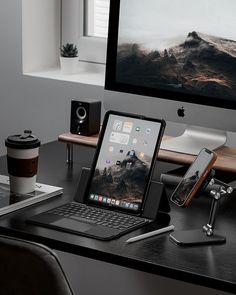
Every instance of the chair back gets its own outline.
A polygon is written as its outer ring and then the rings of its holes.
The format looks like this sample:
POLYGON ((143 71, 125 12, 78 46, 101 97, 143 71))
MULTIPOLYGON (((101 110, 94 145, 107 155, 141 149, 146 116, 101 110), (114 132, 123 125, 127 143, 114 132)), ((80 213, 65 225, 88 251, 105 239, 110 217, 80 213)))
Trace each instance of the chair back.
POLYGON ((0 294, 9 295, 72 295, 73 293, 68 281, 58 259, 57 255, 52 250, 45 246, 32 242, 4 236, 0 236, 0 294))

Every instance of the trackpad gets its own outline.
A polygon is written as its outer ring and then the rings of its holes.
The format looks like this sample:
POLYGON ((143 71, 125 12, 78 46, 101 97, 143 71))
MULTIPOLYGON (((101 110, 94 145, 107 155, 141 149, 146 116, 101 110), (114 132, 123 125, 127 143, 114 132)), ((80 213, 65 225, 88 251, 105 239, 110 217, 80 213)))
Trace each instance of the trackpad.
POLYGON ((70 230, 81 232, 84 232, 90 229, 91 229, 92 226, 89 224, 88 224, 65 218, 63 218, 56 221, 50 223, 51 225, 63 228, 70 230))

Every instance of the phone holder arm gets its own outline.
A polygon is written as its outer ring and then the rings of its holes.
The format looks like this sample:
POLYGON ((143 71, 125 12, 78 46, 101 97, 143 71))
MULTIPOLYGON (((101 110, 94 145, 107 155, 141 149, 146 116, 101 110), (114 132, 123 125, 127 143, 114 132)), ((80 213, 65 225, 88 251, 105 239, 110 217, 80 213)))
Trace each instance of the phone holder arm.
MULTIPOLYGON (((214 170, 211 170, 207 179, 203 184, 201 190, 200 188, 200 192, 206 193, 210 193, 213 190, 218 191, 222 189, 223 187, 227 192, 229 194, 231 194, 233 190, 233 189, 230 185, 219 180, 213 177, 215 176, 210 173, 214 173, 214 170)), ((182 177, 171 174, 161 174, 160 181, 166 185, 169 186, 177 186, 180 182, 182 179, 182 177)))
POLYGON ((213 189, 210 193, 213 199, 212 203, 209 217, 208 222, 207 224, 203 226, 203 231, 207 234, 205 235, 209 236, 213 235, 214 228, 216 220, 216 216, 218 211, 219 205, 219 201, 222 196, 222 193, 214 190, 213 189))

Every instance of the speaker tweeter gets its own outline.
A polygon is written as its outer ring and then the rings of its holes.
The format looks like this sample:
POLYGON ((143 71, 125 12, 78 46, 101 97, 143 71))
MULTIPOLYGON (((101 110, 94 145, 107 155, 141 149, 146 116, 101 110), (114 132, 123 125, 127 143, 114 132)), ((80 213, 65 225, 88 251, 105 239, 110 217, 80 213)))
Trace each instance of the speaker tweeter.
POLYGON ((80 101, 78 100, 72 99, 71 102, 71 114, 70 127, 70 131, 72 134, 76 134, 88 136, 91 135, 96 134, 98 133, 100 129, 101 111, 101 101, 93 100, 80 101))

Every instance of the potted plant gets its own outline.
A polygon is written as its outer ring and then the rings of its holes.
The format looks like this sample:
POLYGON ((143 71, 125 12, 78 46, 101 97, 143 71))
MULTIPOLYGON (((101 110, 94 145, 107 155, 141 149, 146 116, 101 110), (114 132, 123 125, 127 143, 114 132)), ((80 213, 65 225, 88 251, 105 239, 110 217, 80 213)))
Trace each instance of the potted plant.
POLYGON ((60 52, 61 54, 60 59, 61 69, 64 74, 72 74, 76 73, 77 69, 78 61, 78 50, 76 45, 67 43, 66 45, 62 45, 61 49, 60 47, 60 52))

